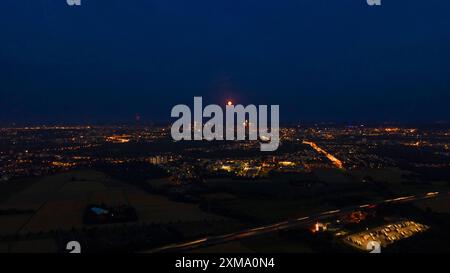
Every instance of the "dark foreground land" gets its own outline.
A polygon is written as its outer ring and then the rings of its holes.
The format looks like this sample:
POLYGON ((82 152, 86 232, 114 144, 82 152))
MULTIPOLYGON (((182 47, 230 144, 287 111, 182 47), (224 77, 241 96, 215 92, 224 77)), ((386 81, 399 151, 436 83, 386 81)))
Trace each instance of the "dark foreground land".
MULTIPOLYGON (((301 218, 313 214, 359 204, 366 204, 391 197, 406 196, 420 193, 441 191, 447 187, 440 182, 423 184, 405 183, 409 176, 400 175, 398 169, 368 170, 364 172, 375 177, 371 183, 361 183, 358 179, 362 171, 347 172, 335 169, 318 170, 308 174, 274 174, 262 179, 211 178, 205 180, 204 184, 179 193, 168 178, 151 179, 135 183, 117 180, 115 176, 92 170, 82 169, 39 178, 19 180, 1 185, 0 222, 0 252, 64 252, 67 241, 75 240, 80 241, 86 252, 146 251, 177 242, 191 241, 204 237, 231 233, 284 220, 301 218), (86 221, 86 210, 93 206, 108 208, 129 207, 137 217, 128 218, 124 216, 117 221, 106 220, 94 224, 86 221), (378 180, 382 177, 391 178, 389 182, 378 180)), ((354 233, 401 219, 414 220, 432 227, 428 231, 394 243, 385 249, 389 252, 449 252, 447 243, 450 214, 448 197, 437 200, 433 199, 391 207, 375 208, 364 213, 372 216, 357 222, 347 220, 348 215, 339 215, 322 221, 330 226, 328 230, 314 231, 315 222, 303 226, 193 250, 203 252, 354 252, 360 251, 342 243, 341 233, 354 233), (338 220, 349 222, 341 225, 335 225, 338 220)))

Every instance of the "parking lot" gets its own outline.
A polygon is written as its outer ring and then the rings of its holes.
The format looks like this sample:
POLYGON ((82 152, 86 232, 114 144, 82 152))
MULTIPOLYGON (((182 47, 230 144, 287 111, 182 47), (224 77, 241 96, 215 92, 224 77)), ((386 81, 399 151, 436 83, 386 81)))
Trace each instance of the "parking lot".
POLYGON ((404 221, 396 222, 362 232, 350 235, 344 238, 344 242, 348 243, 354 247, 364 250, 367 250, 368 243, 372 241, 379 242, 382 247, 385 247, 395 242, 412 236, 419 233, 424 232, 430 228, 428 226, 412 221, 406 220, 404 221))

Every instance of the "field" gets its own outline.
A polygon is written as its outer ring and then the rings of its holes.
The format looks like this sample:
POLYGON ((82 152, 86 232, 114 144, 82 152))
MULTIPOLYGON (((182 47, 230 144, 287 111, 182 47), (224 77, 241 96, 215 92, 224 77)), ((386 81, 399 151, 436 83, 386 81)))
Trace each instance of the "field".
POLYGON ((61 174, 53 175, 37 179, 34 183, 30 183, 23 189, 11 191, 9 196, 0 203, 0 210, 9 212, 0 216, 0 235, 24 234, 84 228, 83 219, 84 210, 88 204, 103 204, 115 206, 125 204, 133 206, 137 211, 140 222, 153 223, 160 223, 213 220, 224 220, 224 217, 206 213, 199 209, 198 205, 174 202, 162 196, 149 194, 135 187, 110 178, 99 172, 88 170, 78 170, 61 174))

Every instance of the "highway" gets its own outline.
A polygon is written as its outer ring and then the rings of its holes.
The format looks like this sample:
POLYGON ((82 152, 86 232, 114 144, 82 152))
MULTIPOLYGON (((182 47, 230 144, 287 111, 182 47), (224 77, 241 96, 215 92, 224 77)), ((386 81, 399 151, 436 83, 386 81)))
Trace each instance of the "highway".
POLYGON ((397 204, 411 202, 428 199, 442 197, 448 197, 450 193, 430 192, 422 195, 408 196, 404 196, 392 199, 383 200, 369 204, 364 204, 356 206, 352 206, 340 209, 322 212, 308 216, 281 222, 264 226, 258 227, 223 235, 205 237, 193 241, 181 243, 177 243, 158 248, 148 251, 148 253, 169 252, 179 252, 214 245, 221 244, 263 234, 289 229, 314 223, 319 220, 325 219, 343 214, 352 212, 359 209, 366 208, 371 208, 383 204, 397 204))
POLYGON ((338 159, 334 156, 318 146, 316 143, 308 141, 303 141, 302 143, 310 146, 316 151, 326 156, 332 163, 334 165, 338 168, 340 169, 344 169, 343 163, 338 159))

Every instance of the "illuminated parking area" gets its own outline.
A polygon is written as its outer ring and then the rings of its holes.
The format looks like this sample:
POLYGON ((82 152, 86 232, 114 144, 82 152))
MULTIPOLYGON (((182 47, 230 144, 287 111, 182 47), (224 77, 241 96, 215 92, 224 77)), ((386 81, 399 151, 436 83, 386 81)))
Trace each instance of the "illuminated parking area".
POLYGON ((344 238, 344 242, 358 249, 367 250, 367 246, 370 241, 374 241, 379 242, 382 247, 385 247, 398 241, 412 236, 416 234, 424 232, 430 228, 428 226, 412 221, 406 220, 372 229, 362 232, 350 235, 344 238))

